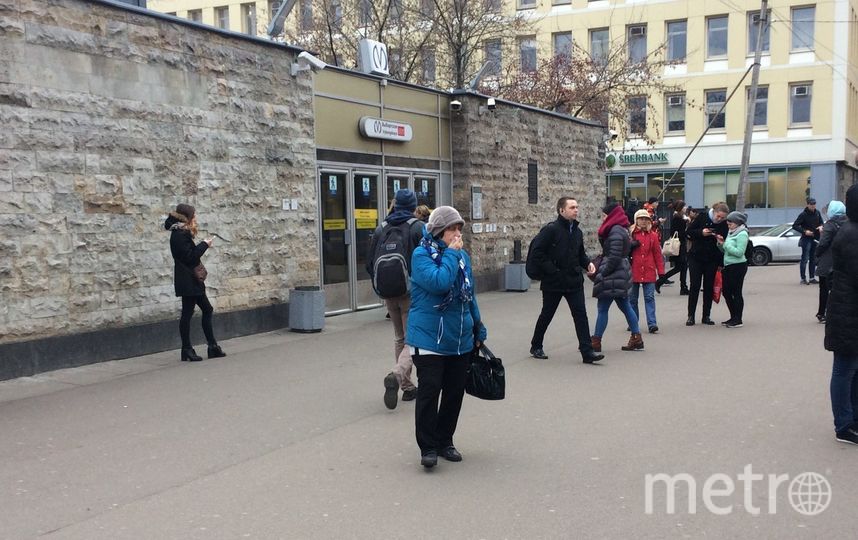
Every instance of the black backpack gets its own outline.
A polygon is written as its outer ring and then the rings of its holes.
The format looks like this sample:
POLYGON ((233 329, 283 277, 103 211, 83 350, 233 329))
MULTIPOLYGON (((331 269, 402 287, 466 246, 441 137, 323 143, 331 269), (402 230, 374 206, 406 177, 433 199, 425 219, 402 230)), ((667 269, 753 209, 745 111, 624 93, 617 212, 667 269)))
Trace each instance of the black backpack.
POLYGON ((746 261, 747 263, 751 263, 752 261, 753 252, 754 248, 753 244, 749 236, 747 243, 744 255, 745 255, 746 261))
MULTIPOLYGON (((525 270, 528 277, 533 280, 542 280, 544 277, 542 268, 538 265, 533 256, 534 246, 537 240, 541 235, 550 233, 546 230, 555 222, 551 222, 543 226, 539 233, 532 239, 529 245, 526 259, 525 270)), ((551 246, 552 248, 556 246, 556 242, 552 242, 551 246)))
POLYGON ((396 298, 407 294, 410 290, 410 260, 415 247, 411 240, 411 225, 416 222, 418 218, 411 218, 407 222, 397 225, 391 225, 384 221, 381 226, 380 234, 372 261, 373 275, 372 282, 373 288, 377 295, 384 299, 396 298))

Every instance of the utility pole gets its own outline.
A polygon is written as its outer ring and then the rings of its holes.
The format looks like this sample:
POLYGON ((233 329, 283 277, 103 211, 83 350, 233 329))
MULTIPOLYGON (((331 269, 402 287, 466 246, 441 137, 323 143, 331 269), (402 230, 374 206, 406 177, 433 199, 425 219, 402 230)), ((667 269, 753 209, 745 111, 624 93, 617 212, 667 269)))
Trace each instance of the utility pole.
POLYGON ((747 180, 755 112, 761 58, 763 35, 768 21, 767 6, 768 0, 761 0, 761 7, 758 25, 758 33, 756 43, 751 85, 747 114, 741 163, 741 167, 736 204, 736 210, 744 212, 745 202, 745 188, 747 180))

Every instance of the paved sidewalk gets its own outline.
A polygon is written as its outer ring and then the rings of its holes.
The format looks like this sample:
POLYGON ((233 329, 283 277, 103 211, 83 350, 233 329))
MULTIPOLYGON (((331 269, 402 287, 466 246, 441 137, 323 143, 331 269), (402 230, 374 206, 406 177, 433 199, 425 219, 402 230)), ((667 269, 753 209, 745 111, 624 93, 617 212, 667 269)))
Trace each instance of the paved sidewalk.
MULTIPOLYGON (((178 351, 60 371, 0 383, 0 538, 136 539, 335 538, 794 538, 853 537, 858 494, 858 448, 834 442, 828 391, 831 357, 822 347, 823 326, 814 319, 818 289, 799 285, 796 265, 749 269, 744 329, 685 325, 685 297, 678 297, 678 283, 657 296, 660 335, 644 335, 645 352, 620 352, 627 335, 621 313, 613 308, 601 365, 582 365, 568 311, 562 305, 544 343, 549 360, 528 358, 529 339, 540 305, 540 292, 482 294, 478 297, 493 351, 504 359, 508 374, 507 400, 489 403, 466 397, 455 442, 466 458, 462 463, 443 462, 428 474, 421 467, 414 437, 413 401, 388 412, 382 402, 382 379, 393 364, 392 330, 381 309, 328 318, 323 334, 268 333, 223 342, 228 358, 193 364, 178 362, 178 351), (824 474, 833 489, 830 507, 817 517, 803 516, 790 505, 789 482, 805 470, 824 474), (688 490, 679 488, 674 516, 665 512, 665 486, 657 489, 651 516, 645 512, 645 475, 689 473, 696 480, 696 513, 689 513, 688 490), (713 498, 718 507, 732 506, 729 515, 716 515, 705 505, 703 484, 715 472, 731 477, 736 492, 713 498), (768 479, 754 482, 746 505, 740 475, 748 464, 755 474, 789 475, 778 491, 768 489, 768 479), (745 507, 760 507, 755 517, 745 507)), ((717 323, 728 318, 723 304, 712 313, 717 323)), ((588 298, 591 328, 595 321, 595 300, 588 298)))

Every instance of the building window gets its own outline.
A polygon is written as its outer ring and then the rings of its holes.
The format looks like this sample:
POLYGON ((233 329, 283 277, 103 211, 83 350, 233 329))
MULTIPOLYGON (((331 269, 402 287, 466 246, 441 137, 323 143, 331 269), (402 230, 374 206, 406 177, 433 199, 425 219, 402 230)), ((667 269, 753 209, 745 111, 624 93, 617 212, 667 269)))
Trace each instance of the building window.
POLYGON ((595 29, 590 31, 590 53, 592 61, 599 65, 603 65, 607 64, 609 43, 609 32, 607 28, 595 29))
POLYGON ((634 96, 628 98, 629 120, 628 118, 630 133, 637 135, 641 135, 645 134, 647 125, 646 119, 647 105, 647 100, 646 96, 634 96))
POLYGON ((559 56, 563 58, 567 61, 571 59, 572 54, 573 40, 571 32, 552 33, 553 51, 554 56, 559 56))
POLYGON ((188 19, 191 21, 202 23, 202 12, 201 8, 196 10, 189 10, 187 13, 188 19))
MULTIPOLYGON (((757 88, 757 91, 754 116, 754 126, 767 126, 767 110, 768 90, 768 86, 761 86, 757 88)), ((748 100, 750 101, 751 95, 751 91, 749 87, 747 91, 748 100)))
POLYGON ((666 120, 668 133, 683 133, 685 130, 685 94, 672 94, 666 96, 666 106, 667 116, 666 120))
POLYGON ((313 13, 312 0, 301 0, 300 5, 300 30, 305 31, 309 31, 313 29, 313 13))
POLYGON ((520 70, 523 72, 532 72, 536 71, 537 65, 537 45, 534 37, 528 37, 526 38, 520 38, 519 42, 520 58, 520 70))
POLYGON ((434 49, 423 49, 421 53, 422 76, 424 82, 433 83, 436 79, 436 54, 434 49))
POLYGON ((809 196, 810 178, 810 167, 791 167, 789 168, 774 168, 768 170, 768 207, 773 208, 795 207, 799 208, 805 206, 806 197, 809 196))
POLYGON ((707 58, 719 58, 726 57, 728 49, 728 17, 726 16, 711 17, 707 19, 707 58))
POLYGON ((366 26, 370 24, 372 20, 372 15, 373 13, 371 0, 359 0, 359 9, 358 13, 359 23, 360 26, 366 26))
POLYGON ((790 125, 809 125, 811 121, 811 110, 812 88, 811 83, 803 83, 799 84, 790 84, 790 125))
POLYGON ((328 7, 328 15, 331 28, 334 32, 340 33, 342 29, 343 10, 341 0, 331 0, 328 7))
POLYGON ((500 76, 502 65, 502 48, 500 39, 499 39, 485 41, 485 62, 489 62, 490 64, 486 74, 488 76, 500 76))
POLYGON ((647 54, 647 44, 646 39, 647 29, 646 25, 627 26, 627 39, 628 55, 630 63, 640 63, 645 62, 647 54))
POLYGON ((814 32, 815 10, 814 6, 808 7, 800 7, 792 9, 792 23, 791 50, 810 50, 814 49, 814 32))
POLYGON ((668 38, 667 47, 667 60, 673 62, 685 62, 687 51, 687 20, 667 22, 667 34, 668 38))
POLYGON ((493 13, 497 13, 501 11, 502 0, 484 0, 484 6, 487 12, 493 13))
POLYGON ((538 169, 536 161, 528 161, 528 178, 527 191, 529 204, 538 204, 538 169))
POLYGON ((256 8, 255 3, 247 3, 241 5, 242 25, 242 32, 249 35, 257 35, 256 8))
POLYGON ((726 89, 720 89, 718 90, 708 90, 705 92, 707 125, 712 129, 725 129, 725 111, 719 112, 724 104, 726 99, 726 89))
POLYGON ((768 205, 767 199, 766 178, 765 171, 749 171, 745 188, 745 204, 746 208, 766 208, 768 205))
MULTIPOLYGON (((760 16, 761 11, 756 11, 748 13, 748 51, 750 55, 755 53, 758 34, 761 25, 760 16)), ((767 15, 763 27, 761 52, 768 53, 770 49, 770 32, 771 10, 767 10, 767 15)))
POLYGON ((517 5, 518 9, 532 9, 536 7, 536 0, 518 0, 517 5))
POLYGON ((223 7, 217 7, 214 9, 215 13, 215 17, 216 23, 218 28, 225 29, 229 29, 229 8, 225 6, 223 7))

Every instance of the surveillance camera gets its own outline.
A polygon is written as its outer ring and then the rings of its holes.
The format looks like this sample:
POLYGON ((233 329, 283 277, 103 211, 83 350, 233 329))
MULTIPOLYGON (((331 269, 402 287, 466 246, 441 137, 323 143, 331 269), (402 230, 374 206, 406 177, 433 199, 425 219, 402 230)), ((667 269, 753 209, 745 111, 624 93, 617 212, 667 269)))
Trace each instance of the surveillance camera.
POLYGON ((308 52, 304 51, 298 55, 298 59, 299 63, 310 66, 313 70, 321 70, 327 67, 327 64, 323 61, 308 52))
POLYGON ((454 100, 450 102, 450 106, 451 110, 458 112, 462 109, 462 104, 459 100, 454 100))
POLYGON ((618 134, 615 130, 611 129, 610 131, 609 129, 610 140, 615 140, 618 138, 618 134))
POLYGON ((495 110, 496 108, 496 99, 491 97, 487 99, 487 106, 489 110, 495 110))

